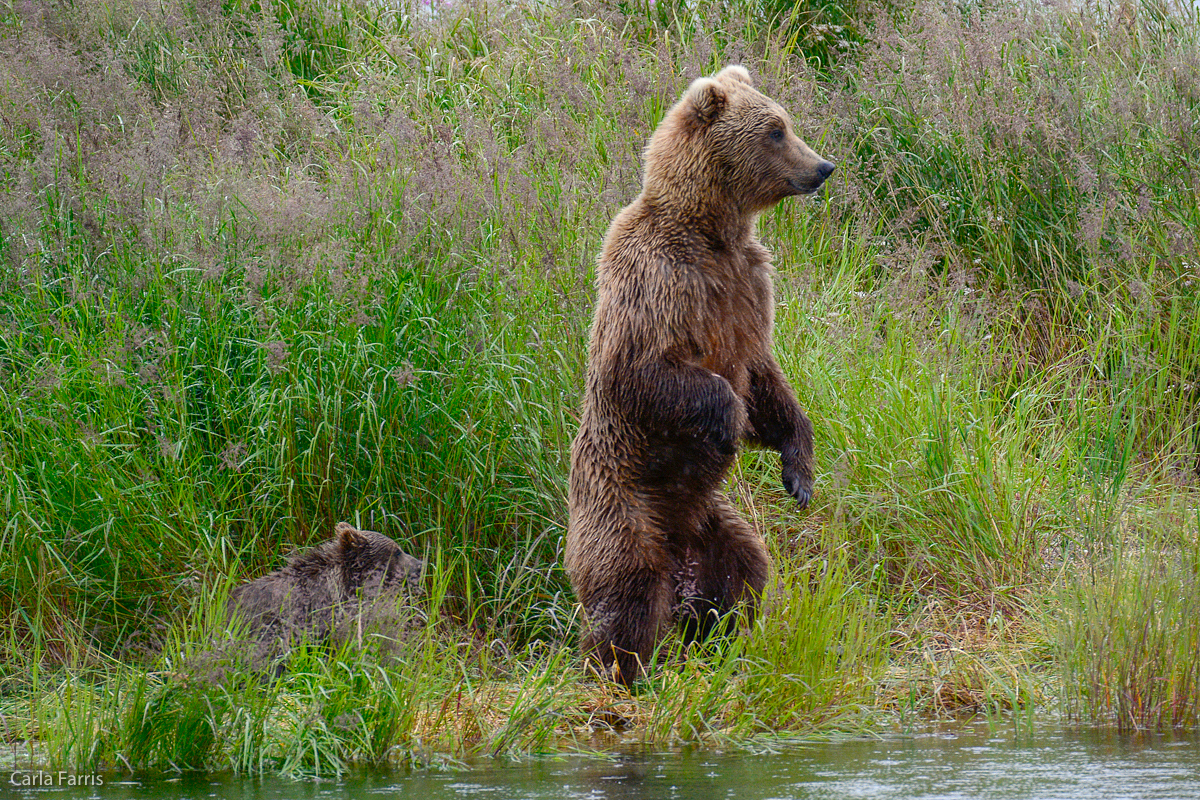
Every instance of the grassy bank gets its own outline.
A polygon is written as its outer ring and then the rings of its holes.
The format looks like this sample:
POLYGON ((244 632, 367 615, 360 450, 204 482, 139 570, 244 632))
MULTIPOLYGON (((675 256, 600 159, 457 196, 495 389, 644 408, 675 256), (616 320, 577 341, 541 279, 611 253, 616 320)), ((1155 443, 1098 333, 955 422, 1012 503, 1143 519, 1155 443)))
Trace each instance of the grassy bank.
POLYGON ((890 716, 1019 708, 1123 726, 1195 725, 1200 702, 1196 622, 1200 460, 1200 19, 1183 3, 1029 10, 1006 4, 783 7, 759 3, 398 6, 329 0, 92 3, 0 4, 0 611, 0 730, 17 758, 83 767, 209 768, 330 774, 352 761, 416 762, 633 740, 657 746, 862 728, 890 716), (662 670, 633 697, 588 680, 574 651, 577 615, 561 563, 567 460, 582 383, 595 253, 610 218, 636 194, 645 137, 690 80, 736 60, 793 113, 803 137, 840 168, 819 199, 786 203, 760 220, 778 267, 777 355, 815 424, 819 481, 815 505, 799 514, 778 486, 777 456, 744 454, 728 489, 770 543, 780 583, 758 628, 719 653, 662 670), (281 678, 268 681, 212 654, 222 592, 329 535, 339 519, 380 531, 431 561, 430 626, 395 650, 302 653, 281 678))

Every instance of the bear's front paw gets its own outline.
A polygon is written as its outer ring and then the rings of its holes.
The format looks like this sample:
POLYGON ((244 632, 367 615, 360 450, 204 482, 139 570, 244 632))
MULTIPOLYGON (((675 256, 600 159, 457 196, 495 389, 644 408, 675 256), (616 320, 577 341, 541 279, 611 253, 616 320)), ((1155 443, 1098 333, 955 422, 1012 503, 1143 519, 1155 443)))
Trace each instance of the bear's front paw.
POLYGON ((728 457, 735 455, 747 425, 747 412, 744 401, 739 397, 725 378, 715 373, 710 373, 714 383, 713 391, 706 399, 707 408, 702 425, 701 437, 711 444, 720 455, 728 457))
POLYGON ((804 479, 798 471, 784 469, 783 484, 786 491, 795 498, 802 510, 808 505, 813 495, 812 483, 811 479, 804 479))

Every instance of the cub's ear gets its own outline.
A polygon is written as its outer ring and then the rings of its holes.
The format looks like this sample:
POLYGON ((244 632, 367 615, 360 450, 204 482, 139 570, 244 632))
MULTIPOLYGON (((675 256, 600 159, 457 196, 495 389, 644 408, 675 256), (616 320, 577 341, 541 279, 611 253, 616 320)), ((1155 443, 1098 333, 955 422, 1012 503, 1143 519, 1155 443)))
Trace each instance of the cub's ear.
POLYGON ((350 553, 366 545, 366 537, 362 536, 360 532, 351 525, 345 522, 339 522, 335 528, 335 533, 337 541, 337 549, 343 553, 350 553))
POLYGON ((715 80, 727 80, 736 81, 752 87, 754 85, 750 75, 746 68, 740 65, 729 65, 714 76, 715 80))
POLYGON ((725 108, 727 101, 725 90, 711 78, 697 78, 689 87, 686 96, 696 119, 702 124, 708 124, 714 121, 725 108))

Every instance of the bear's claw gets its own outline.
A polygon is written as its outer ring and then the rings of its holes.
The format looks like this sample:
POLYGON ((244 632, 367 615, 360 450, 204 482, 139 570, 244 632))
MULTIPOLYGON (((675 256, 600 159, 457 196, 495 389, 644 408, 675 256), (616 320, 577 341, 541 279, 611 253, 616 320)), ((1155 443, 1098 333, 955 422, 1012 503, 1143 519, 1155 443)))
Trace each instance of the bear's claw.
POLYGON ((795 498, 801 509, 805 508, 809 503, 813 495, 812 486, 806 486, 799 476, 793 475, 789 476, 784 476, 784 487, 788 494, 795 498))

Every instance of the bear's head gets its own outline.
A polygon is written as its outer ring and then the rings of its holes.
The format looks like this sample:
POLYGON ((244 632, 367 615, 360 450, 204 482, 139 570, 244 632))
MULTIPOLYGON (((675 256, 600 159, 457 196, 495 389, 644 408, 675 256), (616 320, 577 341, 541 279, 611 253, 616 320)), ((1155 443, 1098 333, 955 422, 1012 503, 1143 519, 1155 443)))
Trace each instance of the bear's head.
POLYGON ((344 592, 349 596, 361 590, 371 594, 386 594, 406 591, 413 596, 420 593, 424 562, 404 552, 393 540, 377 532, 357 529, 345 522, 337 523, 333 554, 340 569, 344 592))
POLYGON ((646 148, 644 193, 654 200, 688 206, 692 212, 709 213, 728 207, 743 215, 754 215, 789 196, 814 193, 835 169, 835 165, 818 155, 794 133, 789 115, 781 106, 755 89, 746 68, 733 64, 711 77, 697 78, 657 128, 646 148))

